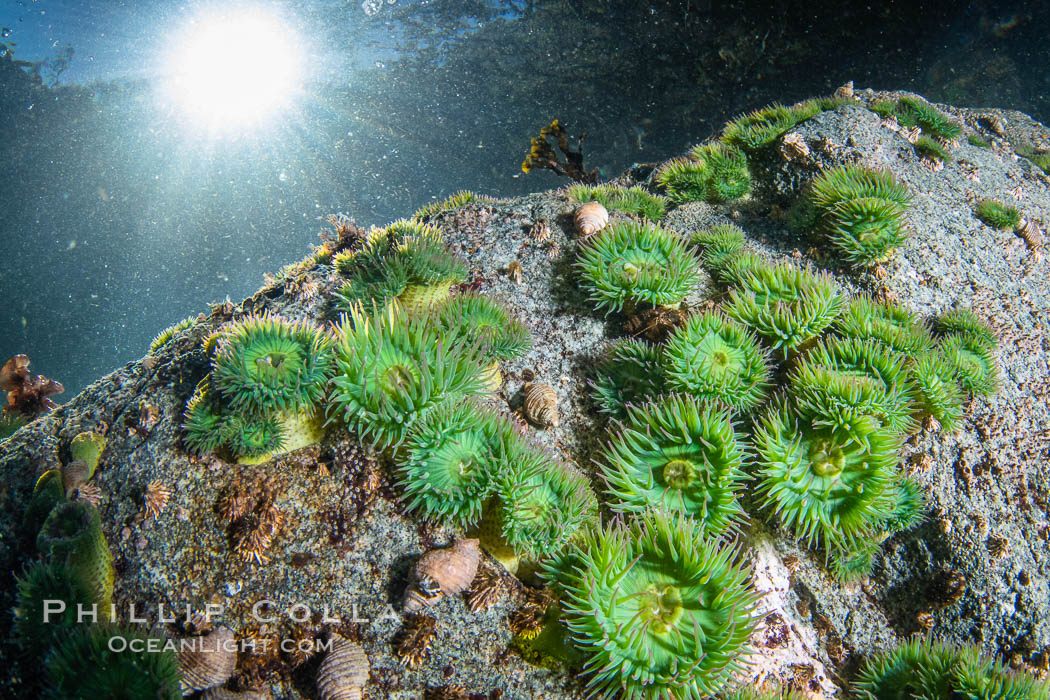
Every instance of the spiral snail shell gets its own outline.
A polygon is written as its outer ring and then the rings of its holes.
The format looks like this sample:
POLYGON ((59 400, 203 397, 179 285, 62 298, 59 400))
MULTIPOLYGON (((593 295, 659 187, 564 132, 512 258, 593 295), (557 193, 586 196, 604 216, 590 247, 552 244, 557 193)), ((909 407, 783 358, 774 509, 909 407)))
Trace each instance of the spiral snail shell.
POLYGON ((542 428, 559 426, 559 418, 557 404, 557 395, 552 387, 544 383, 531 382, 524 385, 524 401, 523 406, 525 418, 535 425, 542 428))
POLYGON ((479 539, 457 539, 452 547, 429 551, 420 558, 415 567, 416 583, 406 593, 404 604, 404 612, 414 612, 437 603, 444 596, 456 595, 468 589, 476 574, 480 557, 479 539))
POLYGON ((317 684, 321 700, 361 700, 363 689, 369 679, 370 667, 368 658, 361 646, 334 633, 331 639, 331 646, 318 671, 317 684))
POLYGON ((574 220, 577 231, 584 237, 592 235, 603 229, 608 223, 609 217, 608 212, 604 206, 598 202, 593 201, 582 204, 576 211, 574 215, 574 220))
POLYGON ((233 632, 227 628, 219 628, 207 635, 193 639, 193 643, 178 651, 178 663, 181 674, 181 686, 185 695, 195 691, 207 689, 223 684, 233 675, 237 660, 237 654, 233 632))

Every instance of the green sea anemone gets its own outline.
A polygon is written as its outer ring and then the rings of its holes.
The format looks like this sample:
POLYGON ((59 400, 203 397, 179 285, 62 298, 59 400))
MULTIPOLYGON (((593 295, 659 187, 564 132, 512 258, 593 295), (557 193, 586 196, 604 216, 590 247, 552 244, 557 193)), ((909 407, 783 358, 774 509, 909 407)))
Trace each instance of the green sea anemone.
POLYGON ((708 536, 718 536, 735 529, 745 516, 737 498, 745 477, 743 466, 747 458, 743 435, 736 432, 729 408, 688 396, 670 395, 649 404, 628 407, 626 421, 607 444, 598 460, 602 475, 607 484, 612 508, 618 512, 635 513, 651 508, 680 511, 692 517, 708 536))
POLYGON ((902 125, 910 126, 914 123, 921 127, 923 131, 933 136, 949 141, 958 137, 962 130, 960 125, 929 103, 910 96, 906 96, 899 99, 897 112, 898 118, 902 125))
POLYGON ((975 209, 975 214, 979 219, 992 228, 1004 230, 1016 228, 1020 220, 1020 213, 1017 209, 996 200, 985 199, 980 201, 975 209))
POLYGON ((911 381, 914 388, 913 398, 920 417, 928 415, 935 419, 945 430, 952 431, 963 417, 963 395, 957 382, 954 369, 939 353, 928 351, 915 358, 910 368, 911 381))
POLYGON ((936 319, 935 325, 938 332, 944 335, 958 334, 985 345, 992 350, 998 349, 998 338, 995 332, 988 324, 969 309, 955 309, 939 315, 936 319))
POLYGON ((737 563, 737 551, 706 540, 695 522, 686 517, 648 512, 630 520, 587 532, 567 558, 548 567, 544 574, 563 590, 562 603, 574 644, 589 657, 583 671, 590 676, 586 689, 594 696, 621 697, 626 700, 699 699, 721 691, 746 665, 748 640, 755 628, 754 606, 757 596, 748 584, 749 573, 737 563), (570 560, 575 565, 571 568, 562 565, 570 560))
POLYGON ((484 358, 491 362, 500 362, 520 357, 526 353, 531 345, 531 336, 527 326, 508 312, 506 308, 489 297, 470 293, 456 295, 441 305, 436 311, 436 323, 450 343, 461 342, 482 347, 484 358))
POLYGON ((792 352, 830 326, 838 315, 844 302, 843 295, 831 276, 826 273, 811 273, 789 263, 742 269, 736 273, 736 285, 730 289, 730 297, 726 309, 727 315, 752 329, 782 353, 792 352))
POLYGON ((994 660, 982 658, 979 649, 972 645, 955 646, 932 640, 912 638, 889 650, 877 654, 869 658, 852 688, 860 700, 870 700, 920 698, 967 698, 1007 700, 1038 700, 1050 696, 1050 684, 1021 673, 1010 670, 994 660))
POLYGON ((798 419, 786 402, 779 401, 760 419, 754 433, 756 473, 764 507, 773 513, 782 525, 804 539, 809 546, 822 545, 828 549, 852 547, 860 540, 874 536, 889 513, 890 503, 886 492, 893 479, 900 441, 886 430, 874 430, 861 438, 846 431, 811 425, 798 419))
MULTIPOLYGON (((912 419, 911 388, 905 356, 872 339, 840 338, 828 338, 801 357, 797 370, 792 379, 793 391, 800 391, 800 386, 794 382, 802 375, 806 375, 802 384, 831 380, 841 380, 848 384, 851 378, 872 378, 885 394, 880 411, 883 424, 899 433, 908 433, 915 427, 912 419)), ((849 389, 842 387, 841 392, 848 393, 849 389)), ((806 391, 813 391, 811 385, 806 391)))
POLYGON ((655 222, 660 220, 665 215, 668 205, 668 198, 658 195, 653 195, 640 186, 622 187, 605 184, 594 185, 574 184, 568 188, 568 194, 574 200, 581 203, 593 201, 599 202, 610 211, 619 211, 644 217, 655 222))
POLYGON ((199 383, 187 404, 184 413, 185 443, 190 452, 200 455, 216 451, 226 440, 226 434, 223 430, 224 418, 222 411, 214 394, 210 389, 210 384, 207 378, 199 383))
POLYGON ((423 223, 434 218, 446 212, 454 210, 476 201, 487 202, 488 198, 467 190, 461 190, 451 195, 445 199, 429 203, 421 207, 412 217, 412 221, 416 223, 423 223))
POLYGON ((494 481, 514 428, 504 417, 469 400, 442 406, 432 411, 410 432, 401 452, 399 478, 408 506, 439 522, 449 522, 461 527, 472 525, 481 517, 482 506, 495 487, 494 481))
POLYGON ((866 296, 857 296, 852 299, 836 323, 836 331, 848 337, 863 339, 869 338, 879 341, 896 351, 911 357, 915 357, 933 347, 933 338, 925 324, 913 314, 894 303, 875 301, 866 296))
POLYGON ((951 154, 945 146, 939 141, 927 135, 920 135, 913 144, 915 150, 919 156, 932 161, 941 162, 945 162, 953 160, 951 154))
POLYGON ((332 353, 327 336, 301 322, 290 322, 269 314, 259 316, 252 316, 236 322, 225 331, 219 341, 212 364, 211 384, 221 396, 225 405, 236 412, 266 415, 281 411, 308 411, 318 407, 333 369, 332 353))
POLYGON ((0 444, 12 435, 19 429, 28 423, 28 419, 19 412, 12 410, 0 410, 0 444))
POLYGON ((698 262, 681 239, 671 232, 651 224, 620 221, 611 224, 590 239, 582 248, 575 264, 582 278, 582 286, 599 309, 613 310, 632 309, 638 302, 658 306, 675 307, 694 289, 698 281, 698 262))
POLYGON ((852 265, 871 265, 885 260, 893 249, 899 246, 906 236, 903 226, 904 213, 910 203, 910 195, 905 185, 896 181, 891 172, 870 169, 855 165, 849 165, 822 172, 813 182, 798 210, 792 214, 795 227, 820 229, 852 265))
POLYGON ((921 523, 924 517, 923 513, 926 504, 921 486, 912 478, 905 476, 898 476, 888 489, 887 494, 889 501, 889 513, 883 523, 883 529, 890 533, 902 532, 910 529, 921 523))
POLYGON ((517 439, 508 440, 497 480, 497 493, 499 497, 503 539, 517 553, 533 561, 554 555, 597 517, 597 501, 586 477, 562 462, 539 446, 515 436, 517 439))
POLYGON ((268 456, 272 453, 280 451, 286 444, 288 437, 283 424, 276 416, 263 416, 234 414, 226 417, 221 428, 224 443, 227 444, 235 457, 251 460, 268 456))
POLYGON ((165 649, 166 639, 145 634, 136 628, 106 625, 78 625, 57 644, 45 661, 49 688, 44 697, 65 700, 96 700, 103 697, 112 700, 139 700, 146 698, 161 700, 176 700, 181 698, 180 675, 176 654, 170 649, 165 649))
POLYGON ((162 347, 168 343, 175 335, 192 326, 197 321, 197 315, 192 315, 162 330, 152 341, 149 348, 149 353, 154 354, 162 347))
POLYGON ((626 405, 634 403, 639 403, 650 400, 666 392, 666 380, 663 372, 662 355, 664 346, 651 344, 641 339, 624 339, 611 344, 598 364, 596 371, 597 378, 592 385, 592 394, 601 412, 620 418, 626 416, 626 405))
POLYGON ((684 392, 700 398, 718 399, 734 409, 746 411, 754 407, 764 398, 770 375, 768 352, 762 349, 754 335, 741 324, 727 318, 719 312, 711 311, 692 315, 683 327, 676 329, 667 340, 663 353, 663 361, 669 390, 684 392))
POLYGON ((745 196, 750 192, 751 184, 746 155, 739 148, 719 142, 713 142, 696 146, 691 153, 691 157, 671 160, 665 164, 656 172, 655 180, 664 189, 671 200, 679 203, 697 201, 723 202, 745 196))
POLYGON ((869 433, 884 428, 896 435, 905 435, 915 428, 907 385, 894 384, 888 389, 881 379, 874 376, 818 365, 808 361, 801 361, 789 376, 790 393, 795 402, 795 409, 799 417, 816 429, 829 429, 863 443, 869 433))
MULTIPOLYGON (((14 626, 17 642, 26 658, 40 659, 46 656, 53 646, 69 633, 71 627, 77 622, 78 606, 83 606, 83 611, 90 612, 92 605, 96 603, 93 592, 87 588, 71 569, 63 564, 53 563, 47 564, 37 561, 28 567, 23 577, 16 579, 17 605, 14 611, 14 626), (59 604, 65 606, 58 612, 59 604)), ((98 610, 100 620, 108 617, 109 608, 98 610)))
POLYGON ((964 390, 977 395, 991 395, 997 391, 1000 379, 999 370, 994 350, 990 349, 983 341, 961 334, 952 334, 942 340, 940 346, 941 353, 945 360, 952 368, 960 385, 964 390))
POLYGON ((357 432, 358 436, 381 448, 400 444, 408 433, 429 410, 446 400, 484 392, 481 362, 477 349, 447 342, 428 318, 400 314, 388 307, 384 311, 368 314, 356 305, 340 324, 335 345, 336 367, 327 408, 329 422, 341 420, 357 432))
POLYGON ((722 270, 730 259, 738 255, 742 252, 745 239, 745 233, 741 228, 733 224, 719 224, 694 233, 690 241, 700 249, 706 268, 716 272, 722 270))
POLYGON ((773 104, 737 118, 726 123, 721 140, 750 152, 756 151, 770 144, 799 124, 814 116, 822 111, 822 104, 811 100, 792 106, 773 104))
POLYGON ((53 564, 68 567, 79 586, 90 593, 92 601, 107 609, 111 602, 115 574, 112 562, 112 556, 103 535, 99 513, 95 507, 81 501, 61 503, 55 506, 46 519, 37 537, 37 549, 53 564))
POLYGON ((350 279, 336 294, 339 300, 337 307, 346 312, 354 303, 384 303, 396 297, 403 307, 412 310, 424 309, 449 297, 451 285, 466 282, 468 270, 465 262, 450 252, 444 244, 437 229, 421 223, 405 220, 397 220, 384 229, 372 232, 361 248, 341 253, 334 260, 335 268, 350 279))
POLYGON ((966 135, 968 143, 973 146, 984 149, 991 148, 991 143, 986 140, 979 135, 974 133, 970 133, 966 135))

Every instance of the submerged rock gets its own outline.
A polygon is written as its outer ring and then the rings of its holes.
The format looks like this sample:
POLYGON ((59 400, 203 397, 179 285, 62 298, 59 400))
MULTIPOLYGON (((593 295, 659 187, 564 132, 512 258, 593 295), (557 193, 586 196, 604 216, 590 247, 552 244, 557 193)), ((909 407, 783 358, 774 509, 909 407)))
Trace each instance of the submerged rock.
MULTIPOLYGON (((671 210, 660 224, 685 236, 711 224, 732 222, 744 229, 746 250, 767 261, 789 261, 832 272, 846 290, 889 298, 926 319, 953 308, 970 308, 996 330, 1002 381, 996 394, 974 399, 955 432, 920 429, 903 445, 903 468, 921 485, 929 505, 922 525, 888 538, 863 584, 839 584, 823 566, 823 558, 762 519, 754 508, 740 538, 745 558, 754 564, 761 622, 754 638, 758 674, 828 695, 843 684, 862 657, 925 630, 945 641, 976 643, 1018 665, 1046 669, 1050 650, 1050 287, 1046 266, 1020 234, 987 226, 973 214, 976 202, 992 198, 1012 205, 1041 230, 1050 219, 1050 178, 1023 154, 1050 144, 1050 131, 1018 112, 939 108, 989 147, 962 138, 949 145, 953 159, 938 164, 923 159, 899 124, 865 108, 873 100, 899 97, 856 89, 857 102, 819 113, 750 158, 752 196, 719 204, 689 202, 671 210), (856 272, 807 237, 791 232, 783 217, 816 173, 847 163, 890 170, 912 193, 906 241, 873 272, 856 272)), ((92 430, 107 440, 94 477, 102 526, 117 570, 114 599, 121 620, 131 610, 175 639, 200 622, 197 612, 222 609, 221 623, 242 645, 229 690, 269 690, 274 698, 309 698, 328 635, 337 634, 361 645, 372 667, 363 698, 422 698, 427 689, 454 686, 509 698, 584 698, 578 667, 534 666, 513 649, 510 619, 525 599, 520 585, 503 587, 494 604, 471 611, 464 596, 445 597, 428 610, 437 620, 427 656, 411 669, 396 654, 404 623, 400 605, 420 554, 454 540, 457 532, 425 522, 404 509, 394 470, 344 430, 330 428, 322 442, 253 466, 188 453, 183 442, 183 409, 210 367, 206 339, 228 319, 267 312, 323 325, 340 276, 324 257, 300 264, 239 304, 217 306, 147 356, 96 381, 68 403, 28 424, 0 446, 0 568, 19 572, 34 558, 35 533, 23 531, 23 517, 38 476, 73 462, 69 447, 76 436, 92 430), (163 504, 144 510, 142 495, 164 485, 163 504), (143 401, 152 408, 148 424, 140 420, 143 401), (252 557, 238 555, 251 542, 252 557)), ((620 335, 624 317, 597 314, 576 287, 574 205, 561 190, 508 200, 473 201, 433 219, 448 245, 470 264, 471 288, 496 298, 528 326, 534 342, 525 356, 504 361, 498 403, 520 409, 521 389, 540 376, 558 417, 532 436, 593 475, 592 459, 606 438, 606 423, 595 410, 586 384, 610 337, 620 335)), ((28 692, 40 670, 20 662, 14 634, 0 639, 0 664, 21 670, 8 680, 7 694, 28 692)), ((686 306, 708 305, 718 288, 706 275, 686 306)), ((16 606, 14 580, 0 590, 0 609, 16 606)), ((500 566, 484 554, 483 571, 500 566)))

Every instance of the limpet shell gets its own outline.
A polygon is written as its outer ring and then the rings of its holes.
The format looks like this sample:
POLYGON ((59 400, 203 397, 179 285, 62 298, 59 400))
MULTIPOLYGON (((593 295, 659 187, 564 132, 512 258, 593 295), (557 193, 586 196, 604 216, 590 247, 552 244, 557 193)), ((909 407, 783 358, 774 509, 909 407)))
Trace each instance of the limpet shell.
POLYGON ((574 215, 574 220, 577 231, 584 237, 592 235, 603 229, 608 223, 609 218, 608 211, 601 203, 592 201, 582 204, 576 211, 574 215))
POLYGON ((227 628, 218 628, 210 634, 192 639, 193 643, 178 651, 178 663, 181 674, 180 684, 184 695, 223 684, 233 675, 237 660, 237 654, 233 631, 227 628))
POLYGON ((554 389, 547 384, 536 382, 530 382, 524 386, 524 401, 523 406, 525 419, 542 428, 559 426, 559 418, 557 404, 557 396, 554 389))
POLYGON ((444 596, 456 595, 468 589, 477 572, 480 555, 479 539, 457 539, 452 547, 430 551, 423 555, 417 563, 415 569, 417 583, 406 592, 404 607, 405 612, 414 612, 437 603, 444 596))
POLYGON ((362 691, 369 678, 370 666, 368 658, 361 646, 334 633, 331 639, 331 646, 318 671, 317 684, 321 700, 361 700, 362 691))

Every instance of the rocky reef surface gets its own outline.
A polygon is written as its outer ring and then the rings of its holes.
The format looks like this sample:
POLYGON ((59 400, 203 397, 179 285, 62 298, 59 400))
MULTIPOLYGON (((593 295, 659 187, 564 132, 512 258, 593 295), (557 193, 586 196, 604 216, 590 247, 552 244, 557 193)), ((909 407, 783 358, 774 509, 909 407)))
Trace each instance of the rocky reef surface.
MULTIPOLYGON (((840 695, 862 659, 918 632, 952 642, 972 642, 1016 666, 1046 673, 1050 650, 1050 281, 1040 249, 1010 229, 992 229, 973 214, 979 200, 996 199, 1016 207, 1030 222, 1050 222, 1050 178, 1023 154, 1050 146, 1050 130, 1018 112, 937 107, 964 126, 945 163, 923 159, 900 126, 865 107, 865 103, 900 95, 857 90, 857 102, 819 113, 750 159, 752 195, 720 204, 694 202, 676 206, 660 224, 683 235, 726 221, 746 231, 746 249, 768 261, 786 261, 832 272, 843 288, 892 300, 927 319, 951 308, 969 308, 990 324, 1000 338, 1001 385, 995 395, 973 399, 956 431, 922 429, 908 438, 901 458, 905 471, 921 484, 927 501, 925 522, 888 540, 864 582, 841 584, 823 567, 823 559, 753 512, 741 535, 743 557, 753 568, 761 620, 753 639, 758 679, 774 678, 820 698, 840 695), (854 272, 786 225, 786 213, 818 172, 851 162, 889 170, 912 191, 907 240, 876 272, 854 272)), ((412 567, 423 552, 452 542, 456 533, 406 513, 392 469, 344 430, 329 430, 322 442, 254 466, 187 454, 183 441, 183 410, 210 363, 202 344, 223 322, 264 311, 327 325, 339 274, 329 264, 309 262, 275 277, 248 300, 217 305, 152 353, 98 380, 66 404, 25 426, 0 446, 0 568, 18 573, 35 556, 21 519, 39 475, 70 462, 70 442, 83 431, 97 431, 108 440, 94 480, 100 491, 99 514, 116 569, 114 600, 124 620, 130 609, 172 638, 187 634, 184 623, 162 621, 159 606, 179 612, 222 606, 222 624, 259 645, 241 653, 228 688, 286 698, 315 697, 320 654, 310 654, 310 641, 334 632, 361 643, 372 665, 364 698, 423 698, 458 685, 465 697, 584 698, 579 669, 531 664, 512 646, 511 620, 535 593, 534 580, 519 581, 485 553, 480 566, 496 603, 473 613, 463 596, 446 598, 427 611, 436 619, 433 637, 413 667, 397 652, 411 633, 400 610, 412 567), (257 557, 240 556, 233 544, 266 516, 279 525, 257 557), (237 495, 247 504, 239 525, 222 518, 224 504, 237 495), (157 512, 145 510, 149 491, 170 493, 157 512)), ((534 342, 526 356, 505 363, 499 399, 510 411, 519 411, 526 381, 546 381, 557 393, 560 422, 534 435, 589 475, 607 430, 588 393, 592 368, 611 339, 623 335, 624 316, 598 314, 577 287, 575 205, 562 190, 508 200, 474 201, 438 215, 432 222, 472 271, 469 286, 500 301, 528 326, 534 342)), ((22 658, 10 633, 0 639, 0 663, 12 670, 4 694, 24 693, 37 661, 22 658)), ((686 301, 692 309, 709 304, 720 288, 707 279, 686 301)), ((637 165, 617 183, 651 185, 653 167, 637 165)), ((15 607, 14 578, 0 590, 0 609, 15 607)))

